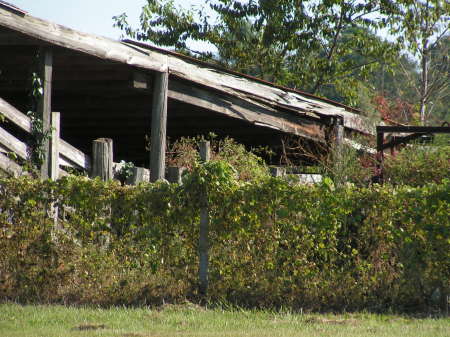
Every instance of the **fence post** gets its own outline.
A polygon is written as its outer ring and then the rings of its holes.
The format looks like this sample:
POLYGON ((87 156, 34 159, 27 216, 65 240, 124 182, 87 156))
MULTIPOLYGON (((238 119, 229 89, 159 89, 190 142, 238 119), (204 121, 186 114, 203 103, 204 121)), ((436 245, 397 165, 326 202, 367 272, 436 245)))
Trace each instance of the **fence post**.
POLYGON ((113 180, 113 140, 108 138, 101 138, 93 141, 93 156, 92 170, 91 177, 100 177, 103 181, 113 180))
MULTIPOLYGON (((207 294, 208 284, 208 254, 209 244, 208 240, 209 224, 209 219, 207 199, 207 194, 205 194, 202 199, 202 206, 200 212, 200 220, 199 243, 199 293, 204 296, 207 294)), ((199 143, 200 147, 200 155, 203 162, 206 162, 210 160, 210 143, 207 141, 203 141, 199 143)))
POLYGON ((51 131, 50 154, 50 173, 49 175, 52 180, 57 180, 59 177, 59 151, 60 129, 60 112, 52 112, 51 125, 51 131))
POLYGON ((129 185, 137 185, 142 182, 148 182, 149 180, 149 170, 142 167, 135 167, 134 166, 132 175, 127 179, 126 183, 129 185))
POLYGON ((286 172, 285 168, 279 167, 270 167, 270 174, 274 177, 281 177, 285 175, 286 173, 286 172))
POLYGON ((168 167, 167 178, 167 180, 171 183, 176 183, 181 184, 182 182, 182 174, 185 169, 184 167, 168 167))

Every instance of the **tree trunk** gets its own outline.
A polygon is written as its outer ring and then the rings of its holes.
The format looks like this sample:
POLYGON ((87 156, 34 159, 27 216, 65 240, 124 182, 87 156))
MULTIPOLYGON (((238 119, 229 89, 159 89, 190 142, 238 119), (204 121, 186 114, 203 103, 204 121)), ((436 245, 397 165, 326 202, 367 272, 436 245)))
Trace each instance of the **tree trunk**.
POLYGON ((425 40, 424 43, 421 55, 421 71, 420 98, 420 121, 421 125, 425 125, 426 113, 426 109, 428 98, 428 87, 429 81, 428 77, 429 65, 429 59, 428 40, 425 40))

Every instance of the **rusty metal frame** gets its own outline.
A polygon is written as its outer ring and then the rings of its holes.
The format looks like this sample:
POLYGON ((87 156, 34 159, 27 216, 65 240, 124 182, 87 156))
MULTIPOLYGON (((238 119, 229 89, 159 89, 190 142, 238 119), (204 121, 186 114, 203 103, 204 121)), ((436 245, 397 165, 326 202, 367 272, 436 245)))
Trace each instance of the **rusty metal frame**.
POLYGON ((376 126, 377 142, 377 171, 373 181, 379 183, 383 183, 383 175, 384 153, 384 149, 392 149, 396 146, 407 143, 410 141, 425 135, 440 133, 450 133, 450 126, 376 126), (390 141, 386 143, 384 141, 384 133, 409 133, 409 135, 403 136, 396 136, 390 141))

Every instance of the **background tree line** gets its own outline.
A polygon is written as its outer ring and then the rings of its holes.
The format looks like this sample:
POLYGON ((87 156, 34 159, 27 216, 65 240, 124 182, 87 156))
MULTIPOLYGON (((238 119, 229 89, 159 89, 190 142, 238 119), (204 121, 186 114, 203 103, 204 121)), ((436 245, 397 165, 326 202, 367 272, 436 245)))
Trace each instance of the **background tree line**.
POLYGON ((369 115, 403 123, 439 124, 450 119, 448 98, 450 91, 449 85, 450 3, 445 0, 321 0, 205 0, 205 7, 199 8, 183 9, 176 6, 173 0, 148 0, 142 11, 139 27, 133 27, 129 24, 125 13, 114 17, 115 25, 123 30, 126 35, 137 40, 148 41, 159 46, 171 47, 180 52, 205 60, 212 61, 224 67, 261 78, 278 84, 335 100, 359 108, 369 115), (214 51, 192 50, 192 41, 205 42, 214 47, 214 51))

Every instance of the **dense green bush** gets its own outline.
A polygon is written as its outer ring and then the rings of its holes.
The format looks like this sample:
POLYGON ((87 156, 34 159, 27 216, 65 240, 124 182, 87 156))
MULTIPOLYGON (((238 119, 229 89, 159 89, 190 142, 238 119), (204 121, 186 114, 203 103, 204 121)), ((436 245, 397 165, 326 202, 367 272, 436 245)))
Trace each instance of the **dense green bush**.
POLYGON ((294 185, 280 178, 265 177, 249 182, 238 180, 232 165, 222 161, 212 161, 204 165, 196 165, 184 179, 184 185, 157 183, 133 187, 79 177, 66 177, 56 182, 33 180, 0 178, 0 299, 9 300, 50 302, 112 304, 151 304, 197 298, 197 251, 199 212, 203 200, 201 191, 207 192, 210 216, 210 286, 208 297, 211 302, 226 302, 255 307, 285 307, 318 310, 384 310, 391 308, 398 310, 423 310, 439 303, 450 289, 450 224, 448 212, 450 200, 450 180, 415 188, 404 186, 374 186, 370 188, 347 186, 336 189, 329 179, 319 186, 294 185), (59 207, 59 220, 56 225, 51 217, 55 205, 59 207))
POLYGON ((410 145, 403 149, 395 156, 387 156, 385 163, 385 179, 393 184, 405 184, 413 186, 420 186, 432 182, 439 183, 446 178, 450 178, 450 136, 446 135, 439 135, 433 144, 416 144, 410 145))

